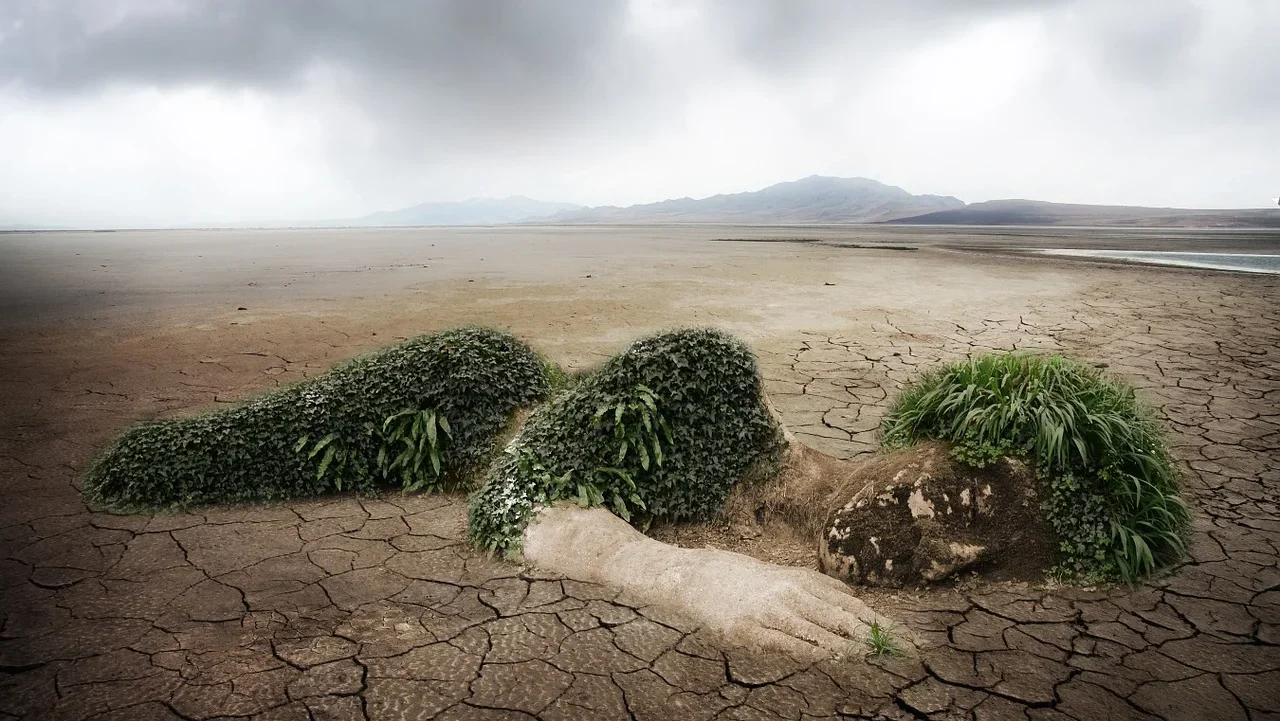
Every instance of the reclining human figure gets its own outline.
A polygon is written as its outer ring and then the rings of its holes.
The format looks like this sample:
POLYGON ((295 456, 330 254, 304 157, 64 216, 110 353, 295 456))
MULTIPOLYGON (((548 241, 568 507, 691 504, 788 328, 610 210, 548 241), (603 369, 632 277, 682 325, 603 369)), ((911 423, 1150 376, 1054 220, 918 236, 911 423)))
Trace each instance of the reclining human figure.
POLYGON ((971 571, 1009 579, 1034 580, 1050 567, 1091 580, 1132 580, 1182 558, 1190 512, 1179 493, 1177 468, 1156 416, 1129 385, 1070 358, 994 353, 951 364, 903 389, 884 420, 884 444, 898 450, 861 463, 842 462, 793 443, 768 405, 754 355, 744 344, 714 329, 679 330, 642 339, 566 390, 551 394, 552 367, 511 335, 484 328, 462 328, 419 337, 343 364, 326 373, 217 411, 139 423, 123 432, 86 470, 84 491, 92 505, 126 511, 224 502, 273 501, 399 485, 405 492, 471 488, 476 469, 488 462, 483 481, 469 500, 469 532, 477 546, 574 577, 610 585, 635 601, 665 606, 734 641, 804 653, 843 652, 878 619, 840 583, 810 570, 778 567, 727 551, 676 548, 647 538, 626 522, 709 520, 726 511, 726 500, 782 519, 814 541, 822 570, 855 584, 915 586, 971 571), (493 444, 518 409, 542 402, 492 463, 493 444))
MULTIPOLYGON (((836 582, 811 571, 774 567, 737 554, 675 548, 647 538, 620 519, 640 514, 659 520, 707 519, 719 512, 730 489, 781 453, 780 427, 767 410, 754 357, 744 344, 714 330, 687 330, 646 338, 534 412, 506 453, 489 466, 484 485, 471 497, 471 535, 483 548, 513 556, 522 547, 527 561, 569 576, 608 584, 643 602, 670 606, 694 620, 742 641, 804 651, 841 649, 839 634, 857 635, 871 613, 836 582), (574 496, 587 509, 555 503, 574 496)), ((295 499, 346 491, 369 492, 389 486, 428 491, 469 484, 473 471, 490 457, 494 441, 517 408, 545 399, 549 390, 546 369, 532 349, 506 333, 480 328, 461 328, 419 337, 337 366, 326 373, 225 409, 135 424, 104 449, 86 473, 85 492, 92 505, 126 511, 214 503, 295 499), (403 425, 423 426, 431 443, 427 454, 420 435, 387 437, 403 425), (406 442, 416 454, 402 465, 406 442)))
POLYGON ((903 389, 884 420, 884 444, 895 451, 858 464, 839 461, 792 442, 766 400, 754 356, 744 344, 716 330, 681 330, 644 338, 568 389, 552 394, 552 367, 511 335, 484 328, 461 328, 416 338, 348 362, 323 374, 216 411, 139 423, 124 431, 86 470, 84 491, 91 505, 128 511, 211 503, 285 500, 345 491, 370 492, 397 485, 407 492, 471 488, 477 467, 488 467, 469 504, 469 536, 479 547, 571 576, 612 586, 634 601, 664 606, 734 641, 810 654, 847 651, 878 619, 840 583, 810 570, 778 567, 723 550, 675 548, 645 537, 626 522, 708 520, 726 511, 726 500, 781 518, 814 541, 821 569, 850 583, 913 587, 971 571, 1010 579, 1035 580, 1051 567, 1090 580, 1132 580, 1182 558, 1190 512, 1179 494, 1177 468, 1156 415, 1124 380, 1105 377, 1088 364, 1061 357, 990 354, 951 364, 903 389), (541 402, 503 453, 491 461, 494 443, 517 410, 541 402))
POLYGON ((657 519, 706 519, 719 512, 728 493, 739 483, 769 482, 783 465, 802 456, 767 404, 753 354, 738 340, 713 330, 682 330, 642 339, 580 383, 534 412, 470 501, 471 538, 491 550, 565 576, 617 589, 628 600, 669 610, 735 644, 770 648, 808 657, 856 652, 878 616, 840 581, 811 569, 773 565, 738 553, 708 548, 679 548, 648 537, 619 516, 646 513, 657 519))

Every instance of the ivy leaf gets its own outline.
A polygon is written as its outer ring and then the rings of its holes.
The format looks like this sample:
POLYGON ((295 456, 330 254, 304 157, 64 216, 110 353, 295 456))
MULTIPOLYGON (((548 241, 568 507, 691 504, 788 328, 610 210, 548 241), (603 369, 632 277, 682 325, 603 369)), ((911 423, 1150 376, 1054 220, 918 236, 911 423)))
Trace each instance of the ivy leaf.
POLYGON ((631 514, 626 504, 621 495, 615 492, 613 496, 612 510, 623 520, 629 522, 631 517, 631 514))
POLYGON ((317 470, 316 475, 317 480, 323 478, 330 465, 334 458, 336 447, 334 446, 329 446, 325 452, 317 470))
POLYGON ((434 449, 437 445, 437 428, 436 421, 433 413, 425 423, 426 438, 429 445, 434 449))

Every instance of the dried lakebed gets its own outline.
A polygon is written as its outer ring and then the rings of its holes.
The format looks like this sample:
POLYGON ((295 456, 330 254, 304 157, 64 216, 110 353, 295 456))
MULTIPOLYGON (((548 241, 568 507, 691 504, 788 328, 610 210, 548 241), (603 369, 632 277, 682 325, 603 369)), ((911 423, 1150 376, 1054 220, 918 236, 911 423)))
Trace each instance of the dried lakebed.
POLYGON ((1100 267, 1041 259, 832 248, 814 244, 722 243, 657 251, 641 243, 641 251, 602 250, 538 278, 492 275, 449 277, 363 300, 331 290, 333 300, 257 295, 248 312, 213 304, 193 290, 175 310, 154 302, 95 324, 60 323, 6 332, 0 342, 4 404, 0 412, 0 586, 0 718, 199 719, 225 717, 273 719, 447 718, 644 719, 706 718, 1263 719, 1280 712, 1280 278, 1152 268, 1100 267), (980 349, 1050 349, 1100 361, 1136 383, 1169 421, 1195 518, 1190 558, 1171 573, 1138 586, 1096 590, 974 583, 923 592, 861 594, 873 607, 908 624, 922 646, 919 657, 870 663, 853 659, 807 664, 715 646, 687 626, 589 585, 535 574, 476 554, 462 540, 465 509, 459 496, 338 497, 271 507, 242 507, 150 516, 111 516, 87 511, 76 489, 78 473, 96 449, 133 419, 206 407, 302 377, 386 341, 467 321, 504 325, 570 365, 585 365, 652 329, 711 322, 748 337, 760 354, 771 398, 801 441, 846 459, 873 451, 878 418, 898 385, 934 363, 980 349))

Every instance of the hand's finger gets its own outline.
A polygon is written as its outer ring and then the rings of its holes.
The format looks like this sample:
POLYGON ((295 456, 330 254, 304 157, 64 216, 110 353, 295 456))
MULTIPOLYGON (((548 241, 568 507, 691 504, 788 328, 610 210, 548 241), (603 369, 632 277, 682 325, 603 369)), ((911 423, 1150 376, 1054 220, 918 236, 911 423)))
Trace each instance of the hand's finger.
POLYGON ((852 642, 821 626, 798 615, 784 615, 773 620, 772 626, 777 630, 803 640, 808 641, 830 651, 843 652, 851 648, 852 642))
POLYGON ((827 575, 813 571, 806 571, 806 580, 813 582, 806 585, 815 595, 841 607, 868 623, 878 617, 872 609, 858 597, 852 594, 850 587, 842 581, 827 575))
POLYGON ((831 654, 815 644, 805 641, 772 628, 756 627, 748 635, 749 641, 759 647, 783 652, 798 659, 807 661, 826 657, 831 654))
POLYGON ((796 600, 792 607, 806 619, 831 632, 843 635, 856 642, 864 638, 869 626, 856 615, 820 597, 805 597, 796 600))
POLYGON ((849 586, 843 582, 822 572, 806 569, 807 574, 815 581, 832 590, 848 594, 849 586))
POLYGON ((819 598, 840 608, 856 617, 865 624, 869 624, 879 617, 864 601, 849 592, 848 588, 841 584, 842 589, 836 590, 820 587, 814 589, 815 595, 819 598))

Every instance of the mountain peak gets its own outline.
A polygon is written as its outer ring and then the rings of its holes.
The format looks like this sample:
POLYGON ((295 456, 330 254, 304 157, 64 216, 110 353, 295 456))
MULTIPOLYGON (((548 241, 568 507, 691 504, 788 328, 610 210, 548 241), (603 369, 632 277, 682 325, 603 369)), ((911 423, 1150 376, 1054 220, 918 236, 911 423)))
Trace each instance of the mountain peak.
POLYGON ((549 219, 553 222, 578 223, 661 223, 668 222, 701 223, 842 223, 875 222, 907 217, 964 206, 963 201, 947 196, 913 195, 901 188, 889 186, 869 178, 812 175, 798 180, 778 183, 756 191, 717 195, 699 199, 683 198, 621 208, 591 208, 560 213, 549 219))

